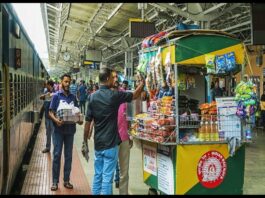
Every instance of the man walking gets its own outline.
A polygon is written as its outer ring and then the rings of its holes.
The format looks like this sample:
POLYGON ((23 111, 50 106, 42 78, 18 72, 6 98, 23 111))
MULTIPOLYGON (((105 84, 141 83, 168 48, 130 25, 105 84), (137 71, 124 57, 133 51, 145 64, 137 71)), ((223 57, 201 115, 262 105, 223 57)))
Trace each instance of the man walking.
POLYGON ((134 99, 139 97, 144 86, 144 80, 141 81, 136 89, 133 93, 129 92, 113 91, 111 89, 117 79, 117 73, 108 68, 102 68, 99 73, 100 88, 94 93, 89 96, 89 100, 87 108, 86 118, 86 122, 84 130, 84 144, 86 144, 88 139, 90 139, 91 135, 91 124, 93 120, 94 124, 94 144, 95 148, 94 175, 92 190, 92 195, 101 195, 99 194, 108 195, 113 193, 112 189, 113 175, 116 167, 118 156, 118 146, 121 142, 118 130, 117 122, 119 105, 125 102, 130 102, 134 99))
MULTIPOLYGON (((62 100, 68 103, 74 102, 74 106, 78 106, 76 98, 73 94, 70 93, 69 89, 71 78, 69 74, 64 74, 61 78, 61 83, 62 89, 57 92, 53 97, 50 105, 50 109, 49 114, 54 123, 55 127, 54 134, 54 145, 53 156, 52 177, 53 183, 51 189, 52 191, 56 191, 58 188, 60 169, 61 155, 63 146, 64 144, 64 187, 72 190, 73 186, 70 182, 70 176, 72 161, 72 152, 74 139, 74 135, 76 131, 76 124, 66 124, 56 116, 57 109, 61 100, 62 100)), ((83 121, 76 122, 81 125, 83 121)))
POLYGON ((53 90, 54 83, 52 80, 48 80, 46 84, 46 88, 43 95, 39 96, 41 97, 39 98, 44 100, 45 121, 46 133, 46 146, 44 150, 42 150, 42 153, 45 153, 50 152, 51 144, 51 138, 54 139, 53 135, 54 131, 54 126, 52 121, 49 116, 49 108, 51 101, 52 96, 54 93, 54 88, 53 90))

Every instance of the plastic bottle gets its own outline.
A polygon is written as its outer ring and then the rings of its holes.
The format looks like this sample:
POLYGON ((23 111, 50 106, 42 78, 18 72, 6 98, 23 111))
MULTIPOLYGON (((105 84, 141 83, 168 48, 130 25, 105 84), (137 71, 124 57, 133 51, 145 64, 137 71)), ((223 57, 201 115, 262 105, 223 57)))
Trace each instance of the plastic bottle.
POLYGON ((251 128, 250 130, 249 128, 245 130, 246 139, 247 141, 251 140, 252 137, 251 132, 251 128))
POLYGON ((225 131, 221 130, 219 132, 219 141, 224 141, 225 139, 225 131))
POLYGON ((212 141, 219 141, 219 137, 218 128, 217 122, 214 122, 213 120, 212 129, 212 141))
POLYGON ((202 120, 200 123, 199 134, 198 135, 199 141, 204 141, 204 129, 205 131, 204 123, 202 120))
POLYGON ((206 141, 210 141, 210 132, 209 134, 211 127, 210 128, 210 123, 211 122, 207 121, 205 123, 205 129, 204 134, 205 138, 204 136, 205 140, 206 141))
POLYGON ((209 137, 210 141, 214 141, 214 134, 215 130, 214 126, 214 123, 211 119, 210 124, 209 137))

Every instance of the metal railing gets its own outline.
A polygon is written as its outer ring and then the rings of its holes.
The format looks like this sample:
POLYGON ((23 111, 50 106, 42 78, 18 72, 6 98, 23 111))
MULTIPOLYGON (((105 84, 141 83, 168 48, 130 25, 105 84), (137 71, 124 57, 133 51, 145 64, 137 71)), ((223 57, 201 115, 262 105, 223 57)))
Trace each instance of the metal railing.
POLYGON ((194 114, 188 115, 184 114, 177 116, 171 116, 159 115, 155 117, 134 118, 131 123, 129 131, 129 134, 140 139, 146 140, 152 142, 156 142, 162 144, 200 144, 223 143, 227 143, 231 138, 235 138, 242 142, 246 140, 245 134, 243 132, 244 123, 235 115, 226 116, 208 115, 202 115, 194 114), (178 120, 178 125, 177 127, 176 120, 178 120))

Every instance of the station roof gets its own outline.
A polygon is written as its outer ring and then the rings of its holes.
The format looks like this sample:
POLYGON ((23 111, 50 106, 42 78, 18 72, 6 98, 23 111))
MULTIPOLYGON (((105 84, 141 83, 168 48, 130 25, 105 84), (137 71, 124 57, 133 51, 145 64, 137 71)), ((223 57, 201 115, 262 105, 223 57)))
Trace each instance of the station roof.
POLYGON ((67 71, 75 65, 78 65, 82 58, 85 49, 91 49, 102 50, 103 61, 114 67, 118 65, 124 66, 125 57, 124 52, 129 49, 134 51, 135 62, 137 62, 138 54, 141 44, 142 39, 129 37, 129 18, 141 18, 143 13, 146 20, 156 23, 156 32, 164 30, 170 31, 176 29, 176 25, 180 22, 188 24, 200 24, 202 28, 214 30, 221 30, 229 33, 234 34, 246 44, 251 43, 251 22, 250 3, 144 3, 144 12, 140 9, 138 3, 42 3, 41 6, 45 29, 49 53, 50 71, 51 76, 60 74, 67 71), (67 52, 72 56, 68 62, 63 59, 63 53, 67 52))

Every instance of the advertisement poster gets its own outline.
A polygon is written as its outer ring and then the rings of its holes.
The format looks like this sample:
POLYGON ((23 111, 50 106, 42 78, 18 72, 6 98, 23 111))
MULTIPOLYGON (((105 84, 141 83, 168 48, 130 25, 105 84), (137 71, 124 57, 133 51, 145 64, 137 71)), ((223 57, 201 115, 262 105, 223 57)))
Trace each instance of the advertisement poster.
POLYGON ((173 195, 174 193, 174 181, 173 174, 174 176, 173 169, 173 165, 172 161, 170 157, 169 147, 161 145, 158 145, 157 163, 158 169, 158 189, 164 193, 169 195, 173 195))
POLYGON ((143 159, 144 167, 144 171, 149 173, 155 176, 157 175, 157 162, 156 164, 157 158, 156 147, 152 147, 144 144, 143 147, 143 159))
POLYGON ((234 97, 225 97, 221 98, 216 98, 217 107, 218 123, 219 137, 221 133, 223 135, 225 139, 227 138, 236 137, 239 139, 241 139, 241 123, 240 119, 236 114, 237 108, 237 104, 234 97))

